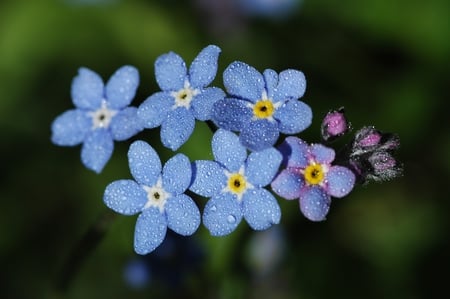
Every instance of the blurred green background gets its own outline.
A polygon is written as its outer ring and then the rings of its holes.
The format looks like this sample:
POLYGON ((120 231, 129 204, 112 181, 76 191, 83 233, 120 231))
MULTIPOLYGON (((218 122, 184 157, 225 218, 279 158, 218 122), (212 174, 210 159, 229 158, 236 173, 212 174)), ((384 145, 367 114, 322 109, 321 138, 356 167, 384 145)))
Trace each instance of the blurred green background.
MULTIPOLYGON (((450 78, 450 2, 446 0, 417 1, 413 0, 305 0, 282 17, 249 16, 232 7, 229 1, 161 1, 15 0, 0 3, 0 132, 1 136, 0 235, 0 298, 306 298, 443 298, 437 295, 447 293, 450 274, 450 207, 449 194, 450 150, 448 109, 450 78), (404 177, 385 183, 356 188, 347 198, 334 200, 327 222, 311 223, 299 213, 297 201, 279 201, 283 211, 281 224, 265 232, 252 232, 244 221, 235 233, 223 238, 211 237, 203 226, 190 239, 170 235, 159 251, 142 258, 135 254, 132 247, 135 217, 118 216, 112 219, 102 201, 103 190, 110 181, 130 177, 126 157, 130 141, 117 143, 112 158, 99 176, 88 170, 80 162, 80 146, 66 149, 50 143, 50 124, 56 116, 73 107, 70 97, 71 81, 81 65, 98 72, 105 81, 120 65, 131 64, 140 70, 141 83, 133 105, 137 105, 158 89, 154 77, 153 61, 168 50, 178 53, 189 63, 207 44, 216 44, 222 48, 215 85, 222 87, 222 71, 234 60, 243 60, 259 70, 297 68, 305 73, 309 85, 303 100, 313 108, 314 124, 300 136, 311 142, 319 141, 320 120, 328 110, 345 106, 347 115, 356 129, 364 125, 375 125, 379 130, 399 133, 402 144, 397 156, 405 165, 404 177), (103 219, 104 236, 89 254, 83 255, 82 249, 72 250, 98 219, 103 219), (127 281, 130 261, 148 265, 142 283, 127 281), (62 270, 68 257, 78 255, 87 257, 76 261, 70 276, 62 270)), ((193 138, 179 150, 193 159, 211 159, 209 129, 198 122, 193 138)), ((146 140, 159 149, 163 162, 174 154, 161 146, 158 129, 144 131, 135 138, 146 140)), ((201 208, 206 199, 196 199, 201 208)))

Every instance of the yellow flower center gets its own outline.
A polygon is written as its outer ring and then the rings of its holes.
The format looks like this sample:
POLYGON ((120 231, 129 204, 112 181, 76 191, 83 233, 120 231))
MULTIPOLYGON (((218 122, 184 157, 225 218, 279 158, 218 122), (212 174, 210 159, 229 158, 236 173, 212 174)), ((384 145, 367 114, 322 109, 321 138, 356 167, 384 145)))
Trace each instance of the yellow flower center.
POLYGON ((261 119, 268 118, 272 117, 273 114, 275 109, 273 103, 269 100, 260 100, 255 104, 253 108, 253 112, 255 117, 261 119))
POLYGON ((304 175, 305 179, 306 182, 311 185, 315 185, 319 184, 323 181, 324 177, 324 171, 321 165, 313 163, 308 166, 304 171, 304 175))
POLYGON ((244 176, 242 174, 238 173, 233 173, 228 179, 228 188, 230 191, 231 192, 239 195, 240 194, 244 191, 245 191, 247 183, 244 176))

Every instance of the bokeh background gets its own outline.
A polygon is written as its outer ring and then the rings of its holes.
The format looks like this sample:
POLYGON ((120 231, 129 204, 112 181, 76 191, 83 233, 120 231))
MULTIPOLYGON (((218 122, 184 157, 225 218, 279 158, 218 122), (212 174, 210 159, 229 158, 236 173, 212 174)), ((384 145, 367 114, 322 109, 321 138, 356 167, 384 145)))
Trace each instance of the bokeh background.
MULTIPOLYGON (((107 0, 49 0, 33 1, 1 1, 0 9, 0 298, 306 298, 438 298, 440 293, 447 294, 450 274, 450 201, 449 194, 450 150, 448 109, 450 78, 450 2, 446 0, 417 1, 413 0, 305 0, 301 1, 275 0, 197 0, 193 1, 107 0), (354 129, 373 124, 380 130, 399 134, 402 144, 397 156, 404 165, 404 175, 390 182, 359 187, 345 198, 334 201, 327 222, 311 223, 299 213, 297 202, 279 201, 283 211, 281 224, 264 232, 252 232, 243 221, 237 231, 224 238, 211 237, 203 226, 193 237, 185 238, 170 234, 159 249, 145 257, 135 255, 132 245, 136 217, 116 216, 102 202, 103 189, 110 181, 130 177, 126 156, 130 142, 135 139, 146 140, 156 147, 164 162, 174 154, 161 146, 158 129, 144 131, 132 140, 116 144, 113 157, 99 176, 88 170, 80 162, 80 147, 58 147, 50 143, 50 124, 57 115, 73 107, 70 97, 71 82, 81 65, 98 72, 105 80, 120 66, 130 63, 140 70, 141 83, 133 104, 137 105, 158 89, 154 77, 153 61, 164 52, 175 51, 189 63, 207 44, 216 44, 222 48, 215 85, 222 87, 222 71, 234 60, 243 60, 259 70, 297 68, 306 74, 308 85, 303 100, 313 108, 314 124, 300 135, 311 143, 319 141, 320 120, 328 110, 344 106, 354 129)), ((205 124, 197 123, 194 135, 180 150, 192 159, 211 159, 210 143, 211 133, 205 124)), ((196 198, 202 208, 206 199, 196 198)))

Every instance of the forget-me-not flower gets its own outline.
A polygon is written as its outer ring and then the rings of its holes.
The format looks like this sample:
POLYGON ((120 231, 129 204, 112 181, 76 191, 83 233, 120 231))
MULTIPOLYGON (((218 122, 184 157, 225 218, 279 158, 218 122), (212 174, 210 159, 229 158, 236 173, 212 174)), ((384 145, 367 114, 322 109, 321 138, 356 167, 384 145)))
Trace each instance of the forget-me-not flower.
POLYGON ((217 102, 213 108, 212 119, 217 126, 232 131, 240 131, 240 142, 250 150, 257 151, 273 146, 277 140, 280 132, 286 134, 296 134, 304 130, 312 123, 312 112, 310 107, 297 99, 304 95, 306 84, 305 78, 302 72, 291 69, 283 71, 279 74, 270 69, 265 70, 263 74, 259 73, 256 69, 242 62, 234 62, 228 66, 223 75, 225 89, 231 96, 217 102))
POLYGON ((272 194, 263 187, 269 184, 276 174, 282 159, 281 154, 274 147, 258 152, 254 152, 247 156, 247 150, 239 141, 238 137, 230 131, 219 129, 214 135, 212 141, 212 149, 215 161, 198 160, 193 163, 193 180, 190 190, 204 197, 211 197, 204 208, 203 217, 203 223, 213 236, 224 236, 235 230, 243 217, 254 230, 264 230, 275 224, 279 223, 281 216, 280 207, 272 194))
POLYGON ((191 181, 192 170, 190 161, 184 154, 178 154, 167 161, 163 168, 158 155, 154 149, 144 141, 135 141, 130 147, 128 154, 129 167, 134 180, 121 180, 115 181, 108 185, 104 193, 104 201, 107 206, 118 213, 126 215, 132 215, 140 213, 135 227, 134 248, 138 254, 145 254, 149 253, 159 246, 165 238, 167 227, 179 234, 185 236, 192 235, 200 225, 200 213, 195 203, 188 195, 184 194, 191 181))
POLYGON ((100 173, 112 154, 114 146, 113 140, 121 141, 129 138, 141 131, 142 127, 137 119, 137 108, 128 106, 134 97, 139 83, 139 75, 137 69, 131 66, 123 66, 114 73, 105 86, 99 75, 86 68, 80 68, 78 74, 72 82, 71 94, 73 103, 77 109, 69 110, 58 116, 52 124, 52 142, 61 146, 73 146, 83 143, 81 154, 81 160, 86 167, 96 172, 100 173))
POLYGON ((156 80, 162 91, 155 93, 146 99, 140 106, 138 110, 138 116, 142 121, 145 128, 153 128, 161 125, 161 130, 160 134, 163 145, 173 150, 177 150, 182 145, 186 142, 193 132, 195 125, 195 119, 205 121, 211 119, 211 110, 214 103, 225 96, 224 92, 219 88, 215 87, 207 87, 214 79, 217 73, 218 61, 218 57, 221 51, 219 47, 211 45, 203 49, 194 60, 188 70, 184 61, 180 56, 172 52, 159 56, 155 63, 155 70, 156 80))
POLYGON ((335 154, 334 150, 319 144, 308 145, 302 140, 296 137, 290 137, 286 138, 279 148, 282 154, 284 159, 283 163, 286 167, 278 175, 271 184, 272 190, 277 194, 286 199, 299 199, 301 212, 309 219, 313 221, 323 221, 328 213, 331 202, 331 196, 336 197, 342 197, 348 194, 353 188, 355 181, 355 176, 353 172, 347 168, 342 166, 332 166, 331 163, 335 159, 335 154))

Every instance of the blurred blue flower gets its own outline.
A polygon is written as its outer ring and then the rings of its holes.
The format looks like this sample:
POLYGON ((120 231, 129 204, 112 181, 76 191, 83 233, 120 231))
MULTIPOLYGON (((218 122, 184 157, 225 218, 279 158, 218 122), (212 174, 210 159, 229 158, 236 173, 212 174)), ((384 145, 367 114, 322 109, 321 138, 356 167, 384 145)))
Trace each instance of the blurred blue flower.
POLYGON ((137 113, 146 128, 153 128, 161 125, 161 140, 163 145, 173 150, 176 150, 187 141, 194 129, 195 125, 195 119, 205 121, 211 119, 211 110, 214 103, 225 96, 224 92, 219 88, 215 87, 207 87, 214 79, 217 73, 218 61, 218 57, 221 51, 219 47, 211 45, 202 50, 192 63, 188 71, 185 63, 180 56, 172 52, 159 56, 155 63, 155 70, 156 80, 162 91, 155 93, 146 99, 140 106, 137 113))
POLYGON ((139 73, 133 66, 123 66, 114 73, 105 86, 99 75, 86 68, 80 68, 78 74, 72 82, 71 96, 76 109, 69 110, 58 116, 51 125, 52 134, 51 139, 53 143, 62 146, 73 146, 83 143, 81 154, 82 163, 88 168, 99 174, 112 155, 114 146, 113 140, 121 141, 130 138, 143 129, 137 120, 137 108, 128 106, 134 97, 139 83, 139 73))
POLYGON ((263 187, 269 184, 276 174, 282 159, 281 154, 274 148, 252 153, 247 158, 247 151, 241 144, 238 137, 230 131, 219 129, 214 135, 212 141, 212 149, 215 161, 200 160, 193 163, 193 180, 190 190, 204 197, 211 197, 204 209, 203 222, 213 236, 224 236, 235 230, 243 217, 254 230, 264 230, 275 224, 279 223, 281 216, 280 207, 272 194, 263 187))
POLYGON ((150 266, 146 262, 145 260, 141 259, 132 259, 126 263, 123 274, 125 282, 133 289, 142 289, 149 285, 151 281, 152 274, 150 266))
POLYGON ((286 17, 294 13, 301 1, 299 0, 234 0, 239 8, 244 14, 252 16, 257 16, 273 18, 279 18, 286 17))
POLYGON ((348 194, 353 188, 355 181, 355 176, 353 172, 347 168, 342 166, 331 166, 336 154, 333 149, 324 146, 320 144, 314 144, 310 146, 300 139, 296 137, 287 137, 279 148, 283 155, 285 168, 278 175, 271 184, 273 191, 282 197, 289 200, 299 198, 300 202, 300 208, 305 217, 313 221, 323 221, 328 213, 331 202, 330 196, 337 197, 342 197, 348 194))
POLYGON ((283 71, 278 75, 275 71, 268 69, 262 74, 252 67, 242 62, 232 62, 224 72, 224 85, 230 96, 215 103, 213 107, 212 118, 215 124, 223 129, 240 132, 239 138, 242 144, 253 151, 259 151, 273 146, 277 140, 280 132, 286 134, 296 134, 304 130, 312 123, 312 112, 310 107, 297 99, 303 96, 306 86, 306 81, 302 72, 290 69, 283 71))
POLYGON ((146 254, 151 252, 160 245, 165 238, 167 227, 179 234, 185 236, 192 235, 197 229, 200 223, 200 213, 194 201, 184 193, 187 189, 191 181, 191 165, 188 158, 182 154, 178 154, 173 157, 162 167, 159 157, 155 150, 144 141, 135 141, 130 147, 128 154, 129 165, 131 173, 135 180, 121 180, 115 181, 108 185, 104 193, 104 201, 107 206, 120 214, 129 215, 140 214, 137 220, 135 231, 134 248, 138 254, 146 254))

